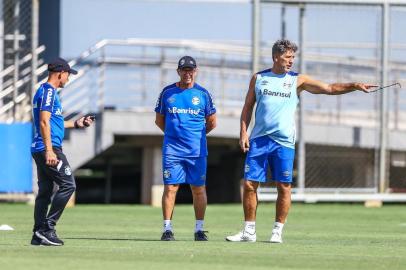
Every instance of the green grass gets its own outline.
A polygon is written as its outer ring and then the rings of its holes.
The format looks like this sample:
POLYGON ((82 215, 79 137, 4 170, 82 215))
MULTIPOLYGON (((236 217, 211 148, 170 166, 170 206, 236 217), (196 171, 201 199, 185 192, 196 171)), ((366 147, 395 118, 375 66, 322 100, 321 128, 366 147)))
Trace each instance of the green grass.
POLYGON ((210 242, 196 244, 193 240, 194 217, 191 205, 180 205, 175 208, 174 225, 176 242, 163 242, 157 241, 160 237, 162 224, 160 209, 142 206, 117 206, 81 205, 66 210, 57 228, 59 234, 65 241, 65 247, 46 247, 30 246, 33 206, 17 204, 0 204, 0 224, 8 224, 15 228, 15 231, 0 231, 0 269, 6 270, 29 269, 89 269, 95 270, 104 269, 194 269, 296 269, 391 269, 406 269, 406 207, 399 205, 389 205, 376 209, 368 209, 360 205, 336 204, 320 204, 314 205, 294 204, 284 231, 284 243, 280 245, 266 243, 270 235, 274 211, 274 204, 261 204, 258 209, 257 232, 257 243, 229 243, 224 241, 224 237, 241 229, 242 223, 242 210, 240 205, 210 205, 207 210, 206 227, 209 232, 210 242))

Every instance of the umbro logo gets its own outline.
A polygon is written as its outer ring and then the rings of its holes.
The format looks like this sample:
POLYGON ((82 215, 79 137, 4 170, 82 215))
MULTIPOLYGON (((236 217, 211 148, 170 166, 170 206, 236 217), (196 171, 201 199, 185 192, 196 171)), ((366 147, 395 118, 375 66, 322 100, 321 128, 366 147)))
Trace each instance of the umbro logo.
POLYGON ((259 84, 263 86, 268 84, 269 82, 265 80, 261 81, 261 84, 259 84))

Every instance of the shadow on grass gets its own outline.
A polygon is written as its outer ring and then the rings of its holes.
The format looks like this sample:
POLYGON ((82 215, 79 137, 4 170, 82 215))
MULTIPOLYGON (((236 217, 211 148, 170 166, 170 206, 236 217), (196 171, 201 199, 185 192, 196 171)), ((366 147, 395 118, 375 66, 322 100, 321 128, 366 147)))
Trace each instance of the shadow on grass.
MULTIPOLYGON (((159 239, 155 239, 137 238, 111 238, 93 237, 66 237, 63 239, 76 240, 87 240, 106 241, 153 241, 166 242, 170 242, 168 241, 162 241, 159 239)), ((185 240, 177 240, 174 242, 182 242, 185 240)))

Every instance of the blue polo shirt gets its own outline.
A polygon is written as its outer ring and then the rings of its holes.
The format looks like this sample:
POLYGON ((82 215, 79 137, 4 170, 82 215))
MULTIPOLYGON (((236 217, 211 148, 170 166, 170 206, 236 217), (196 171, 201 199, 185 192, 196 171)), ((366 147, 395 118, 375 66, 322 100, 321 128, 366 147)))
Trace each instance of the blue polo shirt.
POLYGON ((163 154, 184 157, 198 157, 207 156, 206 125, 206 117, 217 112, 211 95, 208 90, 195 83, 192 88, 182 89, 176 86, 176 82, 164 88, 160 94, 156 105, 155 112, 159 113, 165 116, 165 124, 163 148, 163 154))
POLYGON ((59 96, 56 89, 48 83, 45 83, 40 86, 35 95, 33 99, 33 111, 34 131, 34 135, 33 142, 31 148, 31 152, 40 152, 45 150, 45 145, 44 145, 42 136, 40 132, 40 111, 47 111, 51 113, 50 121, 51 135, 52 147, 62 147, 62 143, 64 136, 64 118, 62 114, 62 108, 59 96))

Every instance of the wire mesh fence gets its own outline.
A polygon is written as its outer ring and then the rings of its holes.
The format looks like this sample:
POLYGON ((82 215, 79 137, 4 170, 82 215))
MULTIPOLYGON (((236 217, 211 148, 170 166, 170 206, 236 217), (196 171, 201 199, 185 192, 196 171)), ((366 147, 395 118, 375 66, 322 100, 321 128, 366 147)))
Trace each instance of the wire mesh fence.
POLYGON ((33 54, 34 49, 37 55, 42 52, 45 48, 37 48, 33 49, 33 23, 33 1, 23 0, 5 0, 0 2, 0 10, 1 18, 0 33, 1 39, 0 46, 1 50, 0 59, 0 106, 0 119, 4 121, 26 121, 30 119, 30 99, 33 86, 33 75, 32 68, 33 54))
MULTIPOLYGON (((69 105, 65 115, 73 115, 78 112, 96 111, 105 109, 134 110, 142 108, 152 111, 159 92, 166 84, 177 80, 176 61, 181 55, 190 54, 196 58, 200 65, 198 81, 213 92, 220 113, 238 115, 242 108, 251 73, 251 46, 246 42, 223 44, 212 42, 204 42, 146 41, 134 39, 126 49, 123 41, 114 41, 78 63, 81 72, 76 80, 61 93, 62 101, 69 105)), ((378 191, 379 173, 379 153, 381 93, 367 94, 358 92, 339 96, 313 95, 307 93, 303 95, 305 131, 304 136, 306 151, 304 156, 306 163, 305 171, 299 171, 295 165, 295 180, 300 173, 305 175, 304 187, 308 190, 378 191)), ((305 4, 303 57, 305 72, 315 78, 329 83, 359 81, 375 84, 381 84, 382 60, 382 6, 338 5, 319 5, 305 4)), ((32 51, 32 1, 14 0, 0 1, 2 13, 2 55, 0 59, 0 111, 18 120, 30 115, 29 99, 21 96, 32 92, 30 55, 32 51), (24 110, 11 105, 19 103, 24 110)), ((406 8, 390 7, 390 18, 388 83, 399 82, 403 87, 385 89, 388 93, 388 144, 387 173, 389 190, 397 192, 406 190, 406 146, 402 137, 406 129, 406 64, 406 44, 403 33, 406 14, 406 8)), ((300 5, 283 5, 279 4, 265 4, 261 5, 262 27, 260 70, 268 68, 272 65, 271 45, 281 36, 298 42, 300 31, 300 5)))
MULTIPOLYGON (((296 181, 300 174, 305 175, 304 187, 306 191, 349 192, 379 192, 379 169, 381 125, 382 96, 380 92, 369 94, 357 92, 336 96, 303 94, 301 100, 304 110, 303 118, 305 125, 301 139, 305 141, 305 155, 296 159, 294 176, 296 181), (305 159, 305 170, 301 171, 297 164, 300 158, 305 159)), ((281 36, 296 41, 300 40, 300 32, 305 33, 302 46, 303 50, 304 72, 317 79, 330 83, 337 82, 341 83, 357 81, 380 85, 382 81, 382 41, 384 37, 382 5, 369 6, 348 3, 336 5, 325 2, 325 4, 306 4, 298 5, 272 4, 262 5, 261 36, 266 37, 271 35, 267 31, 279 32, 281 36), (300 9, 304 10, 302 19, 300 9)), ((387 138, 386 179, 385 189, 395 192, 404 191, 406 165, 401 151, 397 154, 395 150, 404 149, 401 136, 405 129, 404 125, 406 93, 402 87, 392 87, 387 89, 388 99, 385 115, 388 120, 388 126, 384 128, 392 134, 387 138)), ((406 76, 403 59, 406 57, 405 44, 401 26, 404 21, 406 8, 391 6, 389 10, 389 46, 388 85, 398 81, 404 87, 406 76)), ((262 53, 271 48, 273 41, 261 38, 262 53)), ((269 59, 262 59, 260 69, 270 66, 269 59)), ((295 70, 299 70, 298 63, 295 70)))

